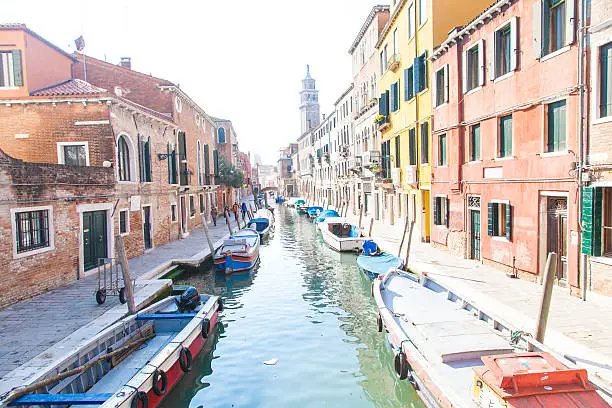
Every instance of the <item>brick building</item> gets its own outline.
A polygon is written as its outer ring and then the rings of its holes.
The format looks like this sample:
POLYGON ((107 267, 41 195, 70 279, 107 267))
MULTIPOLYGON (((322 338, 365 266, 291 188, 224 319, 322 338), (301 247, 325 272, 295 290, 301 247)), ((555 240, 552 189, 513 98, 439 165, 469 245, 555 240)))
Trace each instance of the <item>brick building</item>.
MULTIPOLYGON (((219 155, 229 164, 237 168, 238 160, 238 138, 232 123, 229 119, 212 118, 216 127, 216 135, 217 151, 215 159, 214 157, 215 168, 218 168, 219 155)), ((221 186, 217 192, 217 202, 224 208, 226 205, 231 207, 232 203, 240 199, 239 189, 228 186, 221 186)))
POLYGON ((434 50, 431 77, 434 110, 432 156, 432 207, 431 240, 434 245, 448 248, 453 253, 487 263, 529 279, 541 279, 548 252, 558 253, 558 282, 575 294, 580 286, 578 272, 579 255, 578 184, 574 171, 579 147, 577 134, 579 109, 576 25, 578 14, 573 1, 514 0, 497 2, 468 24, 451 31, 447 40, 434 50), (553 30, 552 23, 562 25, 553 30))

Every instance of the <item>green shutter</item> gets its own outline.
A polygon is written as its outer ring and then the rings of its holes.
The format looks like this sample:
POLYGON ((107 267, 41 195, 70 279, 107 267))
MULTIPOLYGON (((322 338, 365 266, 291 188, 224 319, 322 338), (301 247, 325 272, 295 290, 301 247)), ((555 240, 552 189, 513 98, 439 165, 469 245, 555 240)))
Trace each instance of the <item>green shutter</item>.
POLYGON ((22 63, 21 50, 12 50, 14 81, 14 86, 23 86, 23 74, 22 63))
POLYGON ((505 225, 506 237, 510 242, 512 239, 512 206, 508 203, 505 207, 505 225))
POLYGON ((429 124, 430 123, 426 122, 421 125, 421 161, 420 159, 421 164, 426 164, 429 162, 428 159, 429 147, 428 143, 429 139, 429 124))
POLYGON ((409 69, 404 69, 404 100, 407 101, 410 99, 409 82, 412 80, 410 79, 409 78, 409 69))
POLYGON ((401 167, 400 150, 400 137, 399 135, 395 137, 395 166, 396 168, 400 168, 401 167))
POLYGON ((602 210, 603 192, 602 188, 591 188, 583 189, 582 206, 582 253, 594 256, 601 256, 602 250, 602 210))
POLYGON ((498 205, 494 203, 488 203, 488 235, 491 236, 496 236, 497 222, 497 213, 498 205))
POLYGON ((168 184, 172 184, 172 178, 171 163, 172 159, 171 158, 170 143, 168 143, 167 146, 167 154, 168 172, 168 184))
POLYGON ((612 44, 609 44, 600 48, 600 88, 599 109, 600 117, 606 117, 612 115, 612 44))
POLYGON ((427 55, 427 49, 422 56, 420 58, 422 66, 422 90, 427 89, 428 87, 428 80, 429 74, 428 76, 427 55))
POLYGON ((446 227, 449 227, 449 215, 450 211, 449 206, 450 208, 450 202, 448 198, 443 198, 445 201, 445 211, 446 209, 445 216, 445 223, 446 227))
POLYGON ((137 136, 138 156, 139 176, 140 182, 144 182, 144 173, 143 152, 143 148, 141 139, 140 135, 137 136))
POLYGON ((215 176, 219 177, 219 155, 218 150, 215 149, 213 152, 213 160, 214 170, 215 176))
POLYGON ((440 215, 441 215, 439 209, 439 202, 438 204, 439 197, 434 197, 433 203, 434 225, 439 225, 441 224, 440 219, 441 218, 440 215))
POLYGON ((210 171, 209 148, 208 144, 205 144, 204 147, 204 162, 205 176, 210 176, 210 171))
POLYGON ((413 61, 413 90, 414 94, 418 94, 421 90, 421 84, 420 80, 421 78, 421 74, 420 57, 416 57, 413 61))

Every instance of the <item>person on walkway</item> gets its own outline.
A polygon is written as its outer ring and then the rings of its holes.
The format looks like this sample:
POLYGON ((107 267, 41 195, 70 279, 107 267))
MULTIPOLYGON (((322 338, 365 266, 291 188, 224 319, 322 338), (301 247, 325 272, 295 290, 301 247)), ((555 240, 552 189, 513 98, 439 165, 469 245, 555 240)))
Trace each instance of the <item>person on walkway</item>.
POLYGON ((215 227, 217 224, 217 216, 218 216, 216 207, 214 206, 212 206, 211 209, 210 214, 212 221, 215 227))
POLYGON ((247 207, 245 202, 242 202, 241 207, 243 221, 247 221, 246 220, 247 207))
POLYGON ((224 209, 224 213, 226 222, 226 224, 229 224, 230 212, 230 210, 228 206, 226 205, 224 209))
POLYGON ((235 201, 232 207, 233 212, 236 223, 240 229, 240 226, 238 214, 238 205, 236 201, 235 201))

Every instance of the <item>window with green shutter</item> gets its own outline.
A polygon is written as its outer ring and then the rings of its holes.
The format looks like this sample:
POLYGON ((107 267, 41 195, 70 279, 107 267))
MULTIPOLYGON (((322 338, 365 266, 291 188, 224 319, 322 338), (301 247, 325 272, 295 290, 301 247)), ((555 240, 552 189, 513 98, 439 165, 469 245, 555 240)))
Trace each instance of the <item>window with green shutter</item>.
POLYGON ((499 126, 498 149, 498 157, 502 158, 505 157, 512 157, 512 115, 508 115, 500 118, 499 126))
POLYGON ((213 160, 214 172, 215 176, 219 176, 219 154, 218 150, 215 149, 213 152, 213 160))
POLYGON ((399 135, 395 137, 395 166, 396 168, 400 168, 401 167, 400 148, 400 137, 399 135))
POLYGON ((600 84, 599 107, 599 111, 600 117, 605 117, 612 116, 612 43, 605 45, 600 48, 600 84))
POLYGON ((547 152, 558 152, 566 150, 566 100, 550 103, 547 107, 547 114, 548 118, 547 125, 547 152))
POLYGON ((433 211, 434 225, 445 225, 447 228, 449 225, 449 204, 447 196, 435 196, 433 202, 433 211))
POLYGON ((416 132, 416 128, 413 128, 409 130, 409 163, 411 166, 417 164, 417 153, 416 132))
MULTIPOLYGON (((425 122, 421 124, 420 131, 421 153, 421 164, 429 164, 429 122, 425 122)), ((416 152, 416 147, 415 150, 416 152)))
POLYGON ((508 241, 512 241, 512 226, 513 212, 512 207, 509 203, 489 202, 488 205, 488 235, 494 237, 505 237, 508 241))
POLYGON ((406 101, 411 100, 414 96, 414 70, 412 66, 404 70, 404 85, 405 89, 404 93, 404 97, 406 101))
MULTIPOLYGON (((602 232, 603 198, 603 188, 588 187, 583 189, 582 204, 582 217, 581 221, 582 227, 582 253, 594 256, 602 256, 602 232)), ((609 207, 605 214, 610 214, 609 207)), ((607 203, 608 208, 612 203, 607 203)))
POLYGON ((480 128, 480 124, 472 126, 470 130, 470 142, 469 146, 470 150, 470 161, 479 161, 481 158, 481 141, 480 128))
POLYGON ((0 51, 0 88, 9 88, 23 86, 23 78, 22 65, 21 50, 15 49, 17 50, 5 51, 0 51))
POLYGON ((447 164, 447 138, 446 134, 442 134, 438 136, 438 165, 441 166, 446 166, 447 164))
POLYGON ((175 147, 168 143, 167 148, 168 159, 167 157, 168 165, 168 180, 169 184, 178 184, 177 180, 176 161, 176 151, 175 147))

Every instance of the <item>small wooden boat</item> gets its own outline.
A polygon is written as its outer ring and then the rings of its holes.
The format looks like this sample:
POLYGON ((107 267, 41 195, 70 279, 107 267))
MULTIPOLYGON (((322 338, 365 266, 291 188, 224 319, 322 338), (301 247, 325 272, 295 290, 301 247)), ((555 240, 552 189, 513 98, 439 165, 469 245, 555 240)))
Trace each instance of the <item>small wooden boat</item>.
POLYGON ((320 223, 331 217, 335 218, 339 218, 341 216, 334 210, 323 210, 315 219, 315 223, 320 223))
POLYGON ((311 206, 307 208, 307 213, 309 217, 309 218, 314 219, 318 217, 320 213, 324 211, 323 207, 315 206, 311 206))
POLYGON ((323 237, 323 240, 333 249, 340 252, 360 252, 363 243, 366 239, 359 228, 346 222, 345 218, 335 217, 330 217, 318 224, 318 225, 323 237))
POLYGON ((236 233, 224 241, 221 247, 217 250, 213 256, 213 260, 215 265, 218 270, 223 270, 227 273, 230 273, 249 270, 254 267, 259 258, 260 236, 258 232, 252 229, 248 228, 236 233))
POLYGON ((542 344, 537 352, 525 353, 526 344, 508 342, 511 332, 497 321, 491 326, 490 317, 482 310, 477 311, 467 307, 468 303, 456 297, 434 282, 399 270, 392 270, 373 281, 372 291, 379 310, 378 329, 386 328, 389 341, 395 353, 395 371, 400 379, 409 379, 426 406, 439 408, 462 407, 609 407, 588 381, 586 370, 569 368, 546 352, 542 344))
POLYGON ((23 387, 36 388, 34 383, 47 384, 38 388, 36 392, 18 396, 19 389, 13 390, 0 405, 7 401, 9 406, 85 406, 106 408, 143 407, 154 408, 160 405, 162 401, 191 367, 193 361, 201 351, 208 337, 213 334, 222 305, 218 296, 200 295, 195 288, 189 288, 180 296, 163 299, 139 313, 125 318, 104 330, 51 366, 43 368, 23 387))
POLYGON ((266 218, 261 218, 257 217, 259 218, 254 218, 249 221, 248 224, 248 228, 253 229, 262 237, 267 236, 270 231, 271 226, 270 223, 270 219, 266 218))
POLYGON ((369 255, 362 255, 358 256, 356 261, 359 269, 370 279, 372 280, 376 279, 379 275, 383 275, 391 269, 401 269, 405 263, 401 259, 391 254, 383 252, 379 252, 369 255))

